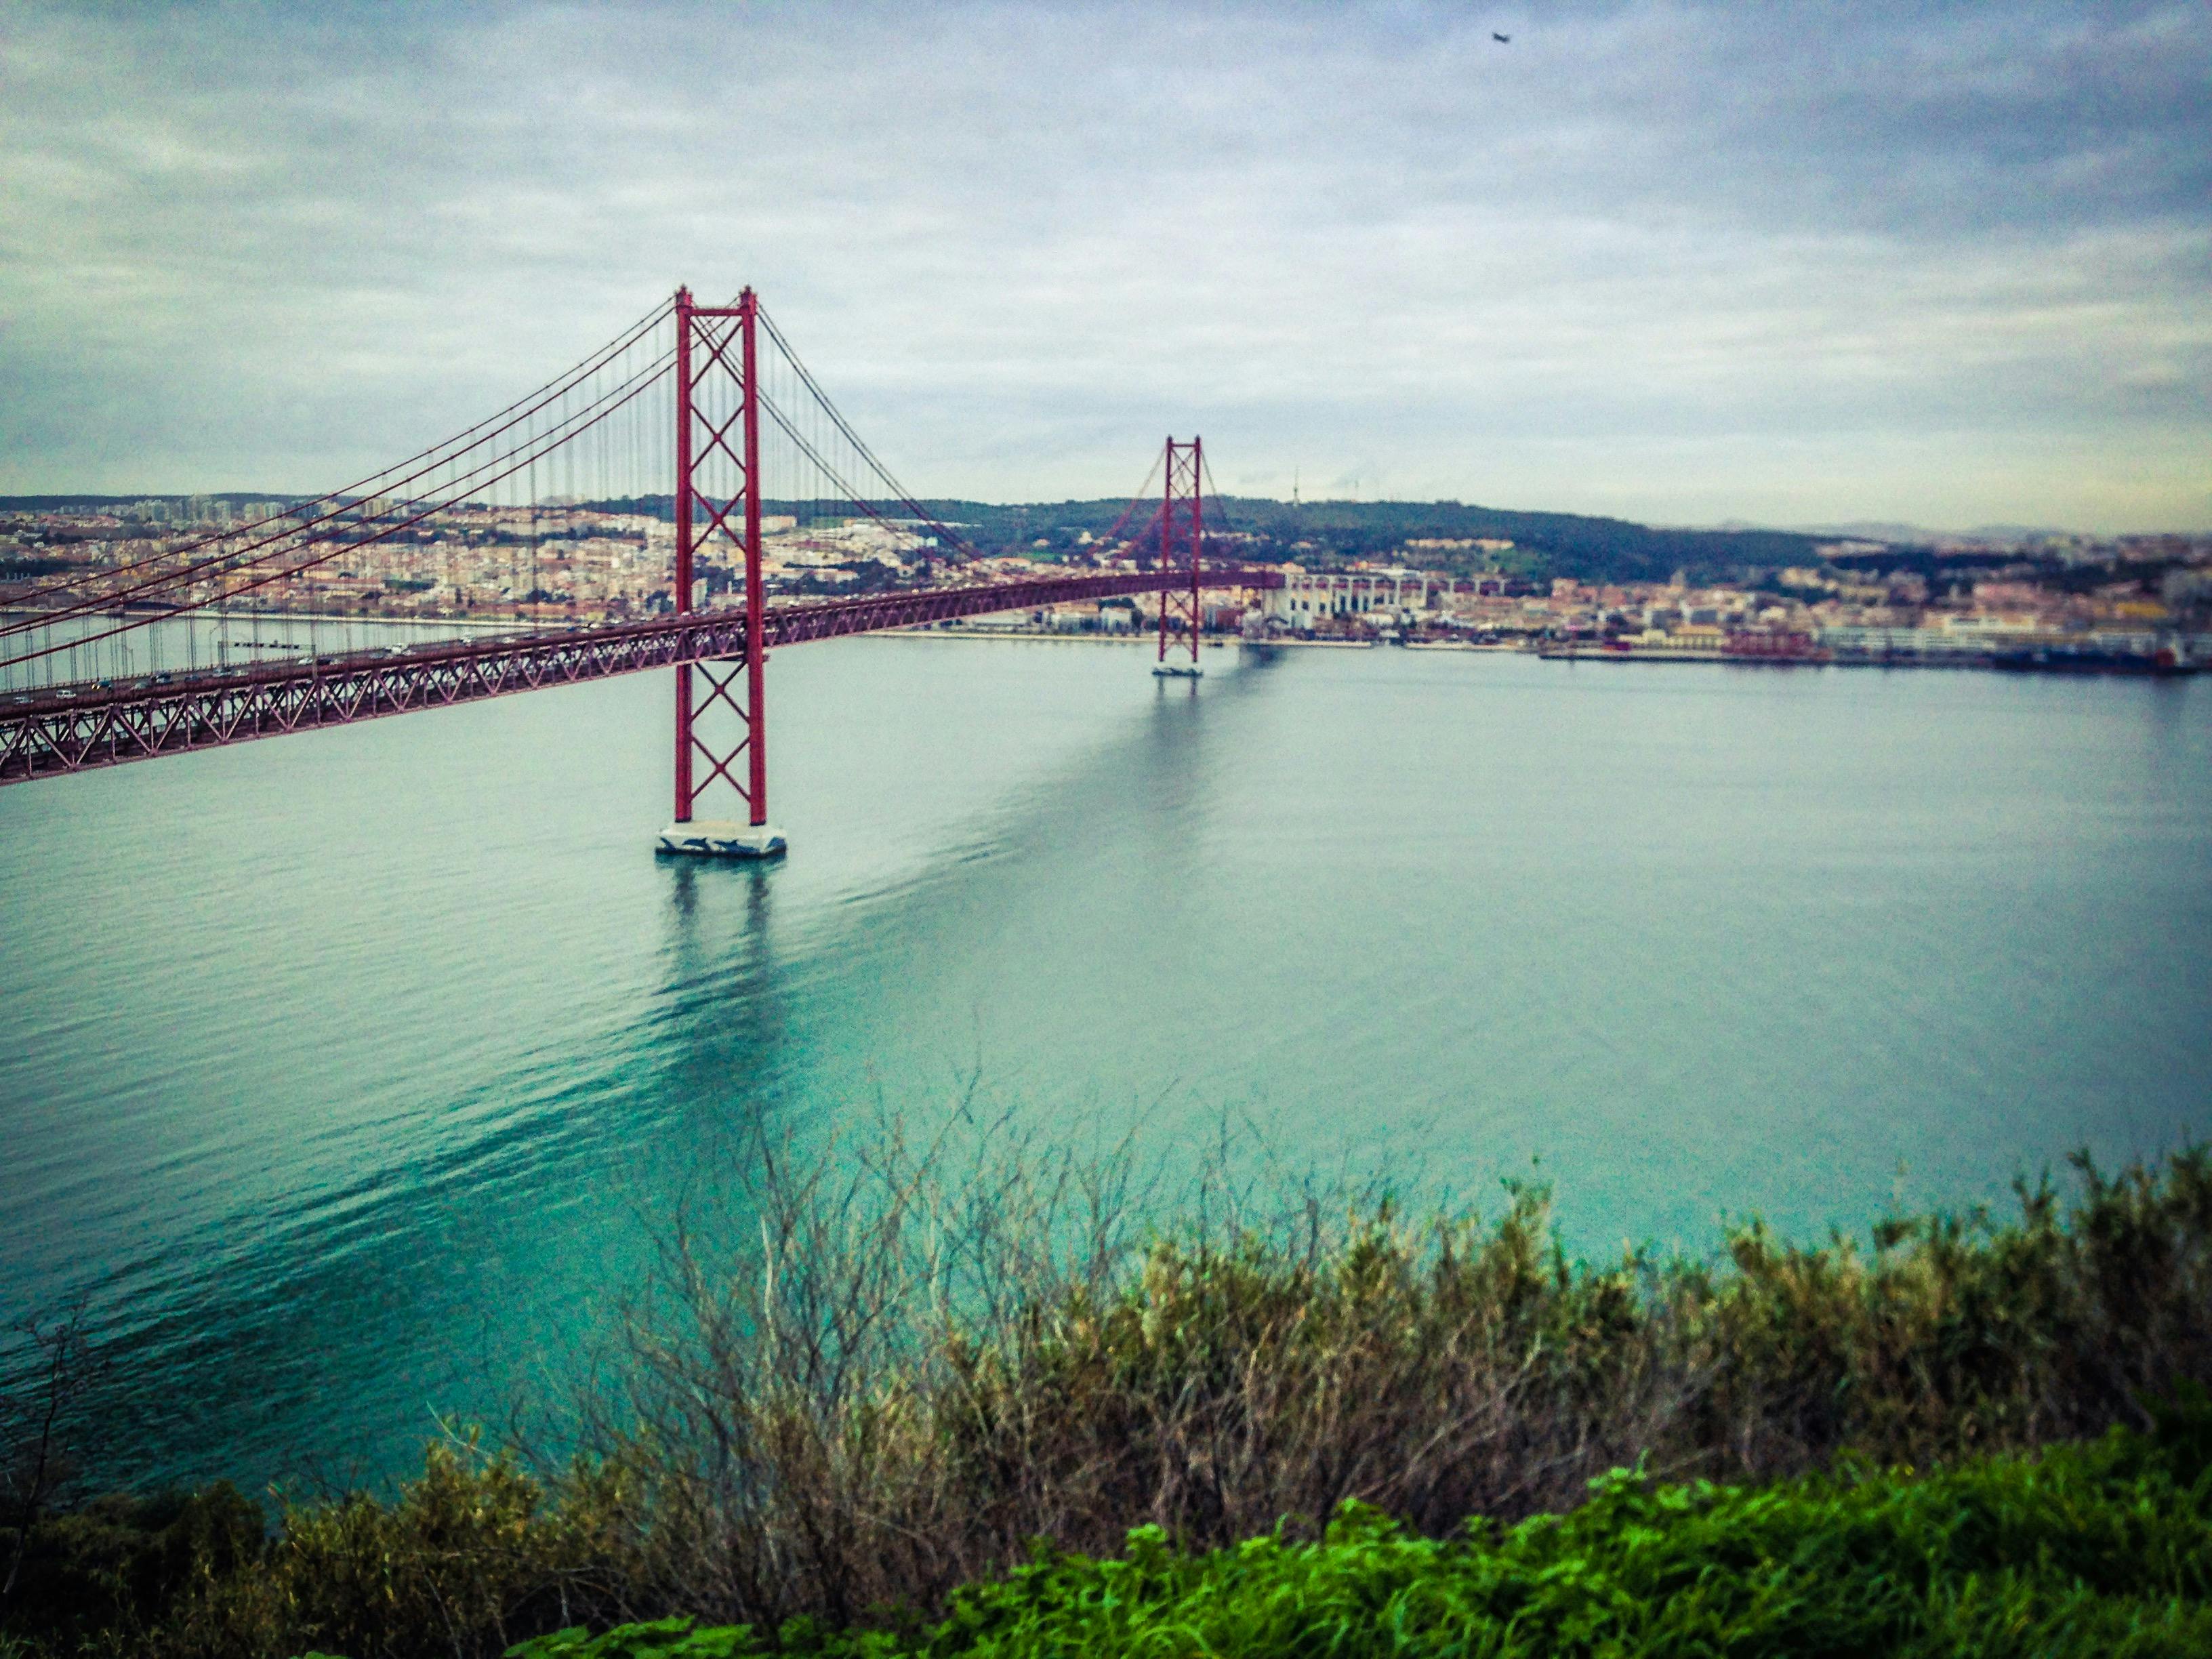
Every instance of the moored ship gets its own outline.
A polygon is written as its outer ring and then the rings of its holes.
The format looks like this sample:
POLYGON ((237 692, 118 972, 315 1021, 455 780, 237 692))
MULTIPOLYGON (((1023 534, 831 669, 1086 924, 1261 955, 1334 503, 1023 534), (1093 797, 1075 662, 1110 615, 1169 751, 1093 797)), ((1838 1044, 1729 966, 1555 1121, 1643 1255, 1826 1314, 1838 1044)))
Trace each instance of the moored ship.
POLYGON ((1994 668, 2014 672, 2142 675, 2165 677, 2190 675, 2203 671, 2205 663, 2173 641, 2161 641, 2148 649, 2134 649, 2094 644, 2042 644, 1994 653, 1990 662, 1994 668))

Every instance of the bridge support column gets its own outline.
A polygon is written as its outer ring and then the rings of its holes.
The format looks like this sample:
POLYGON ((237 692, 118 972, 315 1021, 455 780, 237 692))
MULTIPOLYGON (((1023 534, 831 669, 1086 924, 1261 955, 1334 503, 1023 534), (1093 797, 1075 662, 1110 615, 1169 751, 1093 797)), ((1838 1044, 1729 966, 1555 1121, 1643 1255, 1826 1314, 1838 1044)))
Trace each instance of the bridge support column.
POLYGON ((675 818, 656 838, 657 853, 764 859, 783 854, 787 838, 768 823, 765 744, 763 581, 762 578, 756 295, 748 287, 734 307, 700 307, 685 288, 676 297, 677 351, 675 610, 681 615, 694 610, 698 555, 721 543, 740 555, 744 576, 745 650, 742 659, 680 665, 676 670, 675 818), (696 817, 699 800, 720 781, 745 810, 744 817, 696 817), (738 447, 728 441, 732 426, 738 428, 738 447))
POLYGON ((1198 678, 1203 672, 1199 663, 1202 615, 1199 571, 1202 552, 1202 447, 1199 437, 1180 445, 1170 435, 1165 446, 1164 489, 1159 526, 1160 568, 1163 574, 1181 569, 1187 556, 1189 581, 1188 589, 1162 587, 1160 603, 1158 659, 1153 672, 1155 677, 1198 678))

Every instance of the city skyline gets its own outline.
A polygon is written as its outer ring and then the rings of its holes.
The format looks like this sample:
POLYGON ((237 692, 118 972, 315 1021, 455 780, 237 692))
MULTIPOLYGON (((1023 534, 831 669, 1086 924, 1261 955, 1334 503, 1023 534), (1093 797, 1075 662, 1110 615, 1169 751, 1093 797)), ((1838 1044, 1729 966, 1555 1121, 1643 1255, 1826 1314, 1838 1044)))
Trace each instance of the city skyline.
POLYGON ((1675 524, 1909 521, 1942 531, 2002 522, 2119 533, 2210 524, 2212 162, 2203 7, 1881 7, 1759 13, 1632 3, 1548 10, 1404 6, 1304 15, 1115 6, 746 15, 670 8, 21 9, 1 53, 17 96, 1 118, 9 325, 0 340, 1 493, 313 490, 479 416, 675 285, 754 283, 821 374, 918 491, 984 501, 1109 496, 1132 488, 1157 429, 1205 429, 1231 493, 1449 498, 1675 524))

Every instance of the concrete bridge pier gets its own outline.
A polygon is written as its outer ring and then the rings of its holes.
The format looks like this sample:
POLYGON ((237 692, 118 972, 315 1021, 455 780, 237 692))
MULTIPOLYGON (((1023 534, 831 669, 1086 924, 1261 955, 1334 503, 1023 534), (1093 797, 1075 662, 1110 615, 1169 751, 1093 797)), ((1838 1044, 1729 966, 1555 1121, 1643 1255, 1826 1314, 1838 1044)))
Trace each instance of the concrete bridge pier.
POLYGON ((753 860, 781 857, 787 850, 787 839, 781 831, 767 824, 756 825, 728 820, 695 820, 672 823, 660 832, 655 846, 656 854, 753 860))

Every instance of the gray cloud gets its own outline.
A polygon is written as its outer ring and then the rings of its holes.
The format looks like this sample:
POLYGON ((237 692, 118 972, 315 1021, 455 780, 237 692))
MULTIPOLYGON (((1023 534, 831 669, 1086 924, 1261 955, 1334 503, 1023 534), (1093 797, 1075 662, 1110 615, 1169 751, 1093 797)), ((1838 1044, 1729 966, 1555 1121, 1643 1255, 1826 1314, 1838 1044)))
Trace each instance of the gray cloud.
POLYGON ((2032 520, 2119 527, 2212 524, 2212 13, 2204 5, 1714 5, 733 8, 664 6, 10 8, 0 56, 0 489, 320 487, 476 418, 688 281, 709 292, 753 282, 865 431, 918 488, 1004 498, 1126 490, 1163 431, 1203 428, 1224 471, 1260 483, 1354 477, 1377 490, 1659 518, 2032 520))

